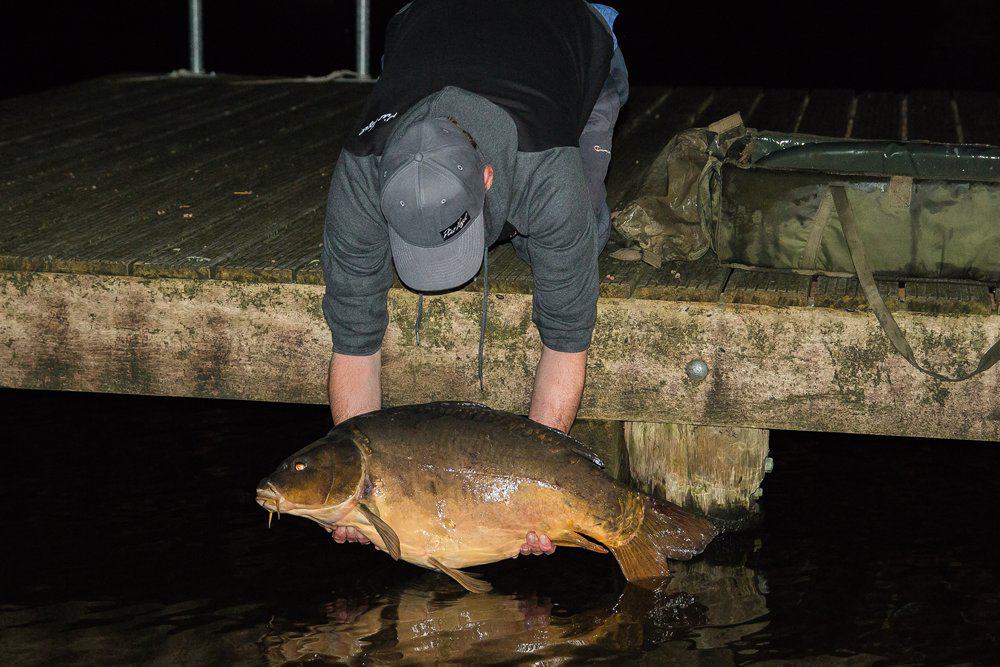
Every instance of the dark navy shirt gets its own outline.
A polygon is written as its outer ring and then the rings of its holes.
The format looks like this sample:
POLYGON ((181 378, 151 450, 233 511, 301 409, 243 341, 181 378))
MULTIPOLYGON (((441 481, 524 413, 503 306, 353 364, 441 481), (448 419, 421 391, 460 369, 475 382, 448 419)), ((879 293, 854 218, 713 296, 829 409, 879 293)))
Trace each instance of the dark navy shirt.
POLYGON ((425 97, 450 85, 483 96, 508 113, 517 127, 518 151, 537 152, 560 146, 575 146, 608 75, 614 43, 608 23, 597 8, 578 0, 415 0, 392 19, 387 29, 383 71, 366 104, 358 128, 345 148, 357 155, 380 154, 393 125, 378 119, 404 112, 425 97), (359 132, 374 122, 370 130, 359 132))
POLYGON ((511 222, 523 240, 518 250, 531 264, 534 282, 532 317, 547 348, 576 353, 589 347, 595 321, 598 290, 596 223, 579 152, 580 135, 608 76, 614 44, 609 25, 597 10, 581 0, 417 0, 396 15, 388 28, 383 71, 334 170, 327 207, 323 257, 326 288, 322 309, 333 334, 333 349, 341 354, 366 355, 379 350, 388 323, 387 292, 393 281, 387 224, 379 208, 378 163, 389 136, 426 117, 454 116, 473 137, 495 174, 485 205, 487 241, 496 239, 505 222, 511 222))

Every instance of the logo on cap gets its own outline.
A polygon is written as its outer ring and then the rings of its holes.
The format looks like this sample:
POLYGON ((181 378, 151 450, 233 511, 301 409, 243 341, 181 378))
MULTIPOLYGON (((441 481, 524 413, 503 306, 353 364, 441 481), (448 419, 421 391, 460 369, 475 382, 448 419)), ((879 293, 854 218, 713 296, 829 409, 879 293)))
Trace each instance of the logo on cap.
POLYGON ((470 215, 468 211, 464 211, 460 217, 453 223, 439 232, 443 240, 447 240, 462 229, 470 220, 470 215))

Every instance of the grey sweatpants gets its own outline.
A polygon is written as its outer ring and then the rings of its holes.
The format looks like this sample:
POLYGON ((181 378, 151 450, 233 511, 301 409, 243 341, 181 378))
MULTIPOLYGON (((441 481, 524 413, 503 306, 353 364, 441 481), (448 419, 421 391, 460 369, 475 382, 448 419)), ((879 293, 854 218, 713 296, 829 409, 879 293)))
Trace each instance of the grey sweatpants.
POLYGON ((607 203, 607 194, 605 182, 611 157, 613 131, 621 108, 628 99, 629 90, 627 70, 620 50, 616 47, 611 63, 609 75, 581 135, 579 143, 584 171, 597 223, 597 233, 595 237, 598 245, 598 252, 602 251, 609 238, 611 227, 610 209, 607 203))

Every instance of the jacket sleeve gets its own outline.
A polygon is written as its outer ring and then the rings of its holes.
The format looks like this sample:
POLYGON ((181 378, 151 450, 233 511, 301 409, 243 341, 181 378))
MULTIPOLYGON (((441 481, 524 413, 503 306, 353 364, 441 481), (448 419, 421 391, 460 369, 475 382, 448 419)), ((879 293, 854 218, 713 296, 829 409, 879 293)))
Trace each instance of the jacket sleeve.
POLYGON ((552 156, 544 159, 533 172, 528 200, 528 234, 524 237, 515 237, 517 251, 531 265, 534 282, 532 318, 546 347, 560 352, 581 352, 589 347, 595 322, 598 293, 598 277, 595 220, 586 186, 578 150, 554 151, 552 156))
POLYGON ((375 157, 359 158, 346 151, 342 151, 332 177, 325 220, 322 257, 326 288, 323 300, 323 312, 332 334, 334 352, 362 357, 380 350, 388 322, 387 307, 387 293, 393 281, 388 234, 385 221, 379 209, 375 157))

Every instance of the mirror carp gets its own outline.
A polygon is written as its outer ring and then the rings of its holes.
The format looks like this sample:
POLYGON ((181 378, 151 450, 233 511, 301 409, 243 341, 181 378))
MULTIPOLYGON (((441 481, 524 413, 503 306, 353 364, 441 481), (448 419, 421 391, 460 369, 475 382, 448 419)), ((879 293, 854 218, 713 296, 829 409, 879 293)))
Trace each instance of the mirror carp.
POLYGON ((490 591, 490 584, 461 569, 517 556, 529 529, 549 536, 555 545, 613 554, 628 581, 650 588, 669 574, 668 559, 687 560, 701 552, 718 532, 708 520, 619 484, 604 473, 602 461, 575 439, 524 417, 469 403, 442 402, 385 409, 351 418, 284 461, 257 487, 257 502, 270 512, 306 517, 329 529, 335 526, 352 526, 395 559, 443 572, 474 593, 490 591))

